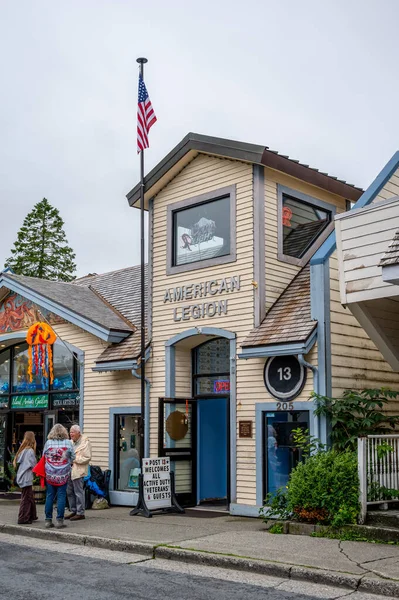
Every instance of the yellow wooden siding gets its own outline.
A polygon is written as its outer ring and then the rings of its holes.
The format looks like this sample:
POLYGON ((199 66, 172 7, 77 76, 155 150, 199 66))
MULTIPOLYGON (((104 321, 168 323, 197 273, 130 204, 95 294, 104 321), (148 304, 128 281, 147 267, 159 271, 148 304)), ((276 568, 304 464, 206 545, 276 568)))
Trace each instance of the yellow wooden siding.
POLYGON ((300 267, 278 260, 278 202, 277 185, 279 184, 318 199, 332 204, 336 207, 337 213, 345 211, 345 199, 321 189, 279 172, 265 167, 265 262, 266 280, 265 284, 266 302, 267 311, 277 299, 299 271, 300 267))
MULTIPOLYGON (((332 395, 339 398, 345 389, 357 389, 387 387, 399 390, 399 374, 395 373, 363 329, 349 310, 343 307, 340 300, 338 276, 338 261, 335 252, 330 259, 331 307, 331 352, 332 374, 332 395)), ((389 410, 394 410, 392 405, 389 410)))
MULTIPOLYGON (((165 395, 165 341, 177 333, 193 327, 207 325, 225 329, 237 333, 237 352, 241 351, 240 344, 254 325, 253 276, 253 222, 252 165, 203 155, 199 155, 167 186, 156 197, 154 202, 153 295, 153 351, 151 365, 151 454, 155 455, 158 451, 158 397, 165 395), (232 184, 237 185, 237 261, 233 263, 166 276, 166 228, 167 208, 169 204, 232 184), (189 302, 163 303, 165 290, 173 287, 240 274, 241 280, 241 289, 233 293, 220 295, 216 299, 228 299, 228 314, 200 320, 180 322, 173 322, 173 309, 189 302)), ((265 390, 263 378, 265 359, 237 360, 237 419, 251 419, 255 426, 255 402, 276 402, 265 390)), ((255 443, 254 439, 237 439, 237 502, 256 505, 256 462, 255 443)), ((288 264, 289 276, 281 276, 281 263, 277 266, 277 206, 276 183, 266 180, 266 191, 274 208, 274 225, 272 225, 272 209, 266 219, 266 260, 274 254, 276 285, 275 300, 299 269, 288 264), (271 240, 274 235, 275 243, 271 251, 271 240)), ((191 350, 186 343, 176 347, 176 396, 184 397, 191 392, 191 350)), ((306 385, 298 400, 308 400, 313 389, 313 376, 309 371, 306 385)), ((307 358, 315 365, 317 353, 314 348, 307 358)), ((282 178, 282 183, 294 187, 296 180, 282 178)), ((272 260, 266 266, 266 280, 272 271, 272 260)), ((310 194, 311 186, 302 186, 303 190, 310 194)), ((204 341, 201 335, 193 344, 204 341)), ((268 291, 272 290, 272 281, 270 277, 268 291)))
POLYGON ((387 250, 396 232, 399 228, 399 201, 394 200, 374 205, 373 204, 361 210, 357 210, 347 214, 342 218, 336 221, 338 255, 341 265, 341 284, 342 302, 346 304, 390 296, 399 296, 399 287, 382 281, 382 269, 379 265, 381 259, 387 250))
POLYGON ((399 167, 388 181, 380 192, 373 201, 373 203, 377 203, 383 200, 391 198, 395 196, 399 195, 399 167))
POLYGON ((93 449, 93 464, 97 464, 103 468, 114 468, 108 464, 109 458, 109 408, 121 406, 140 406, 140 381, 132 376, 131 371, 97 373, 92 371, 95 361, 108 345, 98 338, 71 324, 61 324, 53 327, 57 334, 61 339, 74 345, 85 353, 84 378, 84 433, 90 438, 93 449))

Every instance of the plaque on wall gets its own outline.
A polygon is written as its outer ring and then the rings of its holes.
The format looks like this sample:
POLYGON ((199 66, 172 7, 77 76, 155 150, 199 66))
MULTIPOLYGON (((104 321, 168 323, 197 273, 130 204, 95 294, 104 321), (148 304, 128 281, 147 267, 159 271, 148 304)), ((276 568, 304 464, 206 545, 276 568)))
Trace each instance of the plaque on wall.
POLYGON ((252 438, 252 421, 248 420, 240 420, 239 423, 239 438, 252 438))
POLYGON ((292 354, 288 356, 280 356, 272 357, 266 362, 264 370, 264 382, 267 389, 271 395, 279 400, 289 401, 294 399, 301 393, 306 381, 306 370, 299 362, 298 358, 292 354))

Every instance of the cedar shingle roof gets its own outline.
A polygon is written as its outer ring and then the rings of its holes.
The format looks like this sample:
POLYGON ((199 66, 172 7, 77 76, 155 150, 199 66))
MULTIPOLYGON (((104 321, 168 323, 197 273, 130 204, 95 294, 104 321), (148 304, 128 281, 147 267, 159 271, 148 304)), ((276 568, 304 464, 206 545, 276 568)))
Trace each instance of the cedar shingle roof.
POLYGON ((139 357, 141 350, 141 332, 138 330, 120 343, 108 346, 100 356, 96 360, 96 364, 105 362, 131 360, 139 357))
POLYGON ((399 231, 397 231, 394 236, 386 252, 380 261, 379 266, 383 266, 394 265, 399 263, 399 231))
MULTIPOLYGON (((109 345, 98 358, 95 363, 136 359, 140 355, 141 345, 141 335, 140 331, 141 323, 141 267, 138 265, 102 274, 94 274, 75 280, 75 285, 88 287, 89 286, 102 296, 106 302, 110 304, 136 327, 136 331, 120 343, 109 345)), ((148 279, 148 272, 147 265, 145 265, 145 294, 147 299, 148 279)), ((147 301, 144 306, 147 310, 147 301)), ((149 340, 146 339, 146 346, 149 340)))
POLYGON ((251 331, 242 344, 243 347, 249 347, 300 342, 305 342, 317 326, 317 322, 311 318, 310 288, 310 267, 308 264, 300 271, 272 306, 259 327, 251 331))
MULTIPOLYGON (((140 265, 126 268, 102 274, 93 274, 75 280, 74 284, 80 286, 91 287, 95 290, 111 305, 139 329, 141 325, 140 310, 140 265)), ((148 274, 147 265, 145 265, 145 293, 147 296, 148 274)))

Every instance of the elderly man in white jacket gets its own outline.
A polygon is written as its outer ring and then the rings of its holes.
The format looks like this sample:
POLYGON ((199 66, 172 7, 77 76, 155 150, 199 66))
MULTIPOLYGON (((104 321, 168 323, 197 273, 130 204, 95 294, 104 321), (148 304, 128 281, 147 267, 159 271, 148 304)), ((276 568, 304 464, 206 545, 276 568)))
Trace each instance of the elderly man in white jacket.
POLYGON ((91 444, 87 437, 83 436, 78 425, 73 425, 70 430, 70 437, 73 443, 76 456, 72 466, 71 475, 68 482, 67 493, 70 512, 65 518, 74 521, 85 519, 85 503, 84 478, 88 473, 89 464, 91 459, 91 444))

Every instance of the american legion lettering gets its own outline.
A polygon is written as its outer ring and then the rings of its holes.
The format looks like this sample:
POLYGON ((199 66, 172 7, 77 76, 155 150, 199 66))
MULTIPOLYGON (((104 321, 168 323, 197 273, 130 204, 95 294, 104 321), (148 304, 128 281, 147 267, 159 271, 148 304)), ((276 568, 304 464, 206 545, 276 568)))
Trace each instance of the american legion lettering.
MULTIPOLYGON (((235 275, 230 277, 225 277, 220 280, 211 280, 198 283, 192 283, 178 287, 170 288, 165 291, 164 302, 177 302, 187 300, 194 300, 224 293, 231 293, 240 290, 240 275, 235 275)), ((228 308, 228 299, 192 304, 182 306, 173 310, 173 319, 175 322, 193 319, 199 319, 218 315, 227 314, 228 308)))

